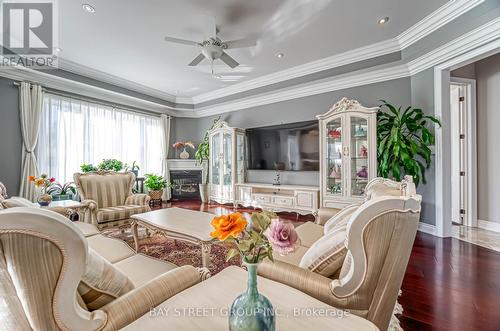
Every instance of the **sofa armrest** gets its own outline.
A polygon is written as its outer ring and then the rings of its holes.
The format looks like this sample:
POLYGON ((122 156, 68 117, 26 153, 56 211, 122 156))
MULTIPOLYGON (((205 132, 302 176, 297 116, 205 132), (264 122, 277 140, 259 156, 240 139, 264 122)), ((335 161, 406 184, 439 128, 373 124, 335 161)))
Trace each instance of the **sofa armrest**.
POLYGON ((149 195, 145 194, 133 194, 129 196, 128 196, 125 202, 125 205, 149 205, 150 199, 151 199, 149 195))
POLYGON ((82 221, 86 223, 93 224, 97 227, 97 212, 98 206, 96 201, 89 199, 85 199, 80 202, 81 204, 82 205, 77 208, 76 208, 81 218, 80 221, 82 221))
POLYGON ((321 208, 318 210, 318 214, 315 223, 319 225, 323 225, 332 217, 340 211, 340 209, 330 208, 329 208, 323 207, 325 208, 321 208))
POLYGON ((102 330, 118 330, 138 319, 166 300, 180 292, 202 281, 201 276, 199 271, 195 267, 186 265, 172 270, 155 278, 147 283, 137 288, 114 300, 100 309, 107 314, 107 320, 106 324, 102 330))
POLYGON ((288 263, 280 261, 270 262, 272 261, 263 261, 258 268, 258 275, 271 280, 287 285, 307 294, 319 300, 328 304, 331 304, 333 295, 330 286, 332 280, 324 276, 288 263))

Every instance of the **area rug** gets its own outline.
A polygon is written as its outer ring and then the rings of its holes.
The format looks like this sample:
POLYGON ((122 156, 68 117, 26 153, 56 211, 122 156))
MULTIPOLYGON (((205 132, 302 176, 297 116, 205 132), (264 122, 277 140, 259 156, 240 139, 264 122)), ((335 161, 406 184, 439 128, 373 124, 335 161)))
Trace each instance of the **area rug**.
MULTIPOLYGON (((167 261, 179 266, 190 265, 197 267, 202 267, 201 253, 201 249, 199 245, 192 244, 184 241, 167 238, 160 234, 153 234, 146 238, 144 229, 139 229, 140 247, 139 252, 152 256, 159 259, 167 261)), ((226 262, 225 258, 228 248, 221 244, 216 243, 212 245, 210 257, 212 262, 209 268, 212 275, 216 274, 225 268, 231 265, 241 265, 240 260, 236 257, 226 262)), ((104 235, 125 241, 130 247, 135 248, 133 236, 129 229, 110 228, 102 231, 104 235)))

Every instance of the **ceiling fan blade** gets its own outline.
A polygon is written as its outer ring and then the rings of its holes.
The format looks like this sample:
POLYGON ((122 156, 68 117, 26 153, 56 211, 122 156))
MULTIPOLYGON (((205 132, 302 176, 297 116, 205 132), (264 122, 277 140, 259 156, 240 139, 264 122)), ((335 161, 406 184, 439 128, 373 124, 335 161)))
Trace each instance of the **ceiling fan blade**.
POLYGON ((205 60, 205 56, 204 55, 200 53, 199 55, 188 64, 188 66, 195 66, 199 64, 204 58, 205 60))
POLYGON ((239 64, 235 59, 234 59, 226 53, 224 51, 223 53, 220 57, 221 62, 222 61, 229 66, 229 67, 234 68, 240 65, 239 64))
POLYGON ((164 39, 165 41, 170 42, 181 44, 183 44, 193 46, 200 46, 200 44, 196 42, 188 40, 171 37, 166 36, 164 39))
POLYGON ((204 23, 205 39, 213 38, 215 39, 218 32, 217 33, 217 28, 215 20, 215 17, 211 15, 207 15, 205 18, 204 23))
POLYGON ((242 48, 247 47, 253 47, 257 45, 257 41, 256 38, 251 37, 253 38, 247 38, 235 40, 227 41, 223 43, 227 46, 226 49, 242 48))

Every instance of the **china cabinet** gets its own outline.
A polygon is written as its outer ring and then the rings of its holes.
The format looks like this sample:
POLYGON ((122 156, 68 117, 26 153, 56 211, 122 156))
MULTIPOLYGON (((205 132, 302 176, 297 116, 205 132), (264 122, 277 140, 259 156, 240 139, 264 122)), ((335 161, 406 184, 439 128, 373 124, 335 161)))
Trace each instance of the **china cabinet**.
POLYGON ((366 108, 357 101, 343 98, 331 107, 327 113, 318 116, 320 131, 320 193, 322 207, 341 208, 353 203, 360 202, 364 199, 364 189, 369 180, 375 177, 377 172, 376 137, 376 115, 379 108, 366 108))
POLYGON ((245 181, 245 155, 246 141, 244 129, 230 127, 225 121, 219 121, 209 132, 210 154, 209 168, 210 176, 209 180, 210 188, 210 201, 214 201, 220 203, 233 203, 235 196, 235 185, 245 181))

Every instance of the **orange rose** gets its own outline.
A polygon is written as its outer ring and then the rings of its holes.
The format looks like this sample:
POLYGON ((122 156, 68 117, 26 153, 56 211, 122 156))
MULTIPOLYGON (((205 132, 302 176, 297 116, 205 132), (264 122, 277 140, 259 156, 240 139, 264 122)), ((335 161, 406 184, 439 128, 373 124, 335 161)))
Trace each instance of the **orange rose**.
POLYGON ((213 219, 211 223, 215 230, 209 234, 214 238, 216 238, 222 241, 226 240, 229 236, 236 237, 246 228, 247 222, 240 213, 233 213, 229 215, 224 215, 218 216, 213 219))
POLYGON ((34 181, 36 177, 34 176, 29 176, 28 178, 29 182, 33 182, 34 181))

